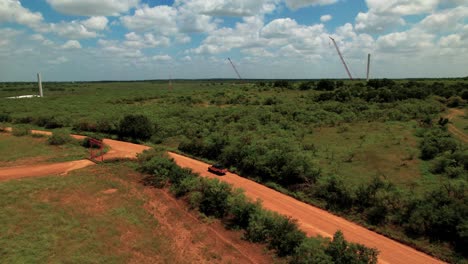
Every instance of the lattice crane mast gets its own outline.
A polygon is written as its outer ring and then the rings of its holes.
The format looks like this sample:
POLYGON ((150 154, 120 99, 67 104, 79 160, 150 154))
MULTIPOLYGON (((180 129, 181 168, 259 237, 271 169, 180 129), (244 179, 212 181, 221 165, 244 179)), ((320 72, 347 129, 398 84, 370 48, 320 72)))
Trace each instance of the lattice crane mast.
POLYGON ((329 38, 331 39, 335 47, 340 58, 342 62, 342 64, 343 64, 350 79, 351 80, 353 80, 353 78, 344 59, 338 47, 338 46, 333 38, 330 36, 329 38))
POLYGON ((233 62, 232 62, 230 58, 228 58, 229 61, 232 67, 240 80, 242 80, 242 78, 239 73, 233 62))

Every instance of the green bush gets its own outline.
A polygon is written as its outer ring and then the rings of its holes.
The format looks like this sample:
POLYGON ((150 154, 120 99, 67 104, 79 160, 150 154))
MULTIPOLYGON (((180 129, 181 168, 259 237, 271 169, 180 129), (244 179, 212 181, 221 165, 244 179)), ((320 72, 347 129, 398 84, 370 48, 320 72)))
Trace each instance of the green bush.
POLYGON ((99 148, 99 146, 95 144, 91 144, 91 139, 102 141, 102 138, 94 138, 86 137, 81 141, 80 145, 85 148, 99 148))
POLYGON ((0 113, 0 123, 3 122, 11 122, 12 120, 11 116, 9 114, 5 113, 0 113))
POLYGON ((228 198, 228 202, 229 214, 231 217, 229 224, 231 227, 245 229, 247 228, 251 219, 252 215, 256 213, 259 210, 261 210, 261 205, 259 201, 255 203, 250 202, 246 197, 243 190, 237 189, 228 198))
POLYGON ((217 179, 210 179, 202 181, 201 187, 201 191, 203 195, 199 208, 201 212, 208 216, 214 216, 218 218, 223 218, 227 214, 228 210, 228 198, 231 193, 232 187, 228 184, 224 182, 221 182, 217 179))
POLYGON ((305 238, 299 246, 295 250, 291 263, 296 264, 334 264, 332 257, 325 253, 326 242, 319 239, 311 238, 305 238))
POLYGON ((334 235, 333 240, 329 244, 325 251, 328 255, 332 257, 333 263, 340 264, 376 264, 377 262, 378 251, 375 249, 371 249, 359 244, 348 243, 345 239, 341 231, 337 231, 334 235))
POLYGON ((73 141, 73 138, 67 133, 69 132, 61 131, 54 131, 52 135, 48 139, 48 144, 53 145, 63 145, 69 143, 73 141))
POLYGON ((27 126, 16 126, 12 128, 12 134, 15 136, 19 137, 29 135, 31 134, 31 131, 29 127, 27 126))
POLYGON ((131 138, 137 140, 147 140, 151 138, 153 131, 154 126, 151 122, 148 117, 141 115, 126 115, 121 121, 118 128, 118 136, 122 138, 131 138))

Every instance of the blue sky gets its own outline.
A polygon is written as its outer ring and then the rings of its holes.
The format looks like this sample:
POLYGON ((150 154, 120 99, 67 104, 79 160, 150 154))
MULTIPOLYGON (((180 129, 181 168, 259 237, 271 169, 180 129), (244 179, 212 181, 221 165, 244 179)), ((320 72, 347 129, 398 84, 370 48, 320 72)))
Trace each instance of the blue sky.
POLYGON ((347 78, 346 73, 328 37, 335 38, 355 78, 364 78, 367 53, 373 56, 371 75, 376 78, 439 77, 451 77, 468 76, 468 0, 227 0, 21 0, 0 0, 0 58, 0 81, 14 81, 33 80, 36 72, 41 72, 45 80, 56 81, 158 79, 179 78, 236 78, 226 58, 231 57, 243 78, 347 78))

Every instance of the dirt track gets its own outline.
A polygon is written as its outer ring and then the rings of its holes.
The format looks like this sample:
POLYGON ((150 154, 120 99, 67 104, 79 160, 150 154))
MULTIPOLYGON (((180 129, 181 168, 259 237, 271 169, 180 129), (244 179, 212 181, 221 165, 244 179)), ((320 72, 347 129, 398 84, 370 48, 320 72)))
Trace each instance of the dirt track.
POLYGON ((442 263, 442 262, 428 255, 364 228, 356 224, 331 214, 325 211, 299 201, 264 186, 231 173, 227 173, 226 176, 220 177, 207 172, 208 164, 180 155, 173 153, 169 153, 179 166, 189 168, 203 176, 213 178, 217 178, 231 184, 235 187, 244 189, 248 197, 261 200, 264 208, 286 215, 298 220, 300 226, 307 234, 312 236, 319 235, 330 237, 338 230, 342 230, 347 240, 360 243, 370 247, 377 248, 380 252, 379 259, 379 263, 398 263, 405 264, 410 263, 415 264, 442 263))
MULTIPOLYGON (((95 163, 88 160, 77 160, 77 161, 49 164, 40 164, 32 166, 20 166, 16 167, 0 168, 0 181, 3 181, 28 177, 35 177, 51 175, 66 175, 69 171, 80 169, 89 166, 95 165, 95 163)), ((103 160, 124 159, 136 159, 138 152, 139 154, 150 147, 130 143, 107 139, 102 140, 111 149, 103 155, 103 160)), ((40 134, 49 136, 53 133, 46 131, 32 130, 31 133, 36 134, 40 134)), ((77 135, 71 135, 76 139, 82 140, 86 137, 77 135)))
POLYGON ((0 181, 3 181, 28 177, 42 176, 51 175, 66 175, 68 172, 90 166, 96 164, 88 160, 77 160, 79 161, 63 162, 64 163, 45 164, 30 166, 20 166, 16 167, 0 168, 0 181))
MULTIPOLYGON (((465 143, 468 143, 468 135, 467 135, 462 131, 458 129, 458 128, 451 124, 448 124, 448 130, 458 138, 465 143)), ((455 117, 458 116, 464 116, 465 114, 463 110, 457 109, 449 109, 449 113, 446 117, 450 120, 455 117)))

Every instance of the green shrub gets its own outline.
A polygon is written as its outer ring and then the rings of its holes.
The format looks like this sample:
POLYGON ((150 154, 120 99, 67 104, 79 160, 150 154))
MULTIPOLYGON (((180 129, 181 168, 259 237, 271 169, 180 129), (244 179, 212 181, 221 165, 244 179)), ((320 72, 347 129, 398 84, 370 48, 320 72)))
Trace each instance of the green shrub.
POLYGON ((447 98, 447 103, 446 103, 448 107, 458 107, 466 103, 465 99, 464 101, 460 96, 453 96, 448 99, 447 98))
POLYGON ((118 136, 124 138, 131 138, 137 140, 147 140, 151 138, 153 131, 153 125, 147 116, 140 115, 126 115, 121 121, 118 128, 118 136))
POLYGON ((229 224, 231 227, 244 229, 248 227, 251 218, 253 214, 254 214, 259 210, 261 210, 261 205, 259 201, 255 203, 250 202, 246 197, 243 190, 237 189, 228 197, 228 202, 229 214, 231 217, 229 224))
POLYGON ((15 126, 14 128, 13 126, 12 133, 13 135, 19 137, 29 135, 31 134, 31 131, 29 127, 25 126, 15 126))
POLYGON ((223 218, 227 214, 228 210, 228 198, 230 194, 232 189, 230 185, 224 182, 221 182, 217 179, 209 179, 202 181, 201 187, 201 191, 203 195, 199 208, 201 212, 208 216, 214 216, 218 218, 223 218))
POLYGON ((270 230, 270 236, 268 240, 268 244, 270 249, 274 249, 280 257, 292 255, 300 245, 306 237, 304 232, 300 231, 297 224, 297 221, 292 219, 288 217, 289 218, 282 216, 274 218, 273 225, 270 230))
POLYGON ((292 258, 291 263, 296 264, 334 264, 332 257, 325 253, 325 246, 326 246, 325 242, 320 239, 312 238, 305 238, 299 246, 295 250, 294 254, 292 258))
POLYGON ((375 249, 371 249, 359 244, 349 243, 345 240, 343 235, 341 231, 337 231, 334 235, 333 240, 329 244, 325 251, 328 255, 332 257, 333 263, 340 264, 376 264, 377 262, 378 251, 375 249))
POLYGON ((69 143, 73 141, 73 139, 67 132, 63 131, 54 131, 52 135, 48 139, 48 144, 53 145, 63 145, 69 143))
POLYGON ((0 113, 0 123, 3 122, 11 122, 12 120, 11 116, 9 114, 5 113, 0 113))
MULTIPOLYGON (((95 144, 91 144, 91 139, 93 138, 88 137, 84 138, 81 142, 80 145, 85 148, 97 148, 95 149, 99 148, 99 146, 95 144)), ((99 140, 101 141, 103 139, 98 139, 94 138, 92 139, 99 140)))

